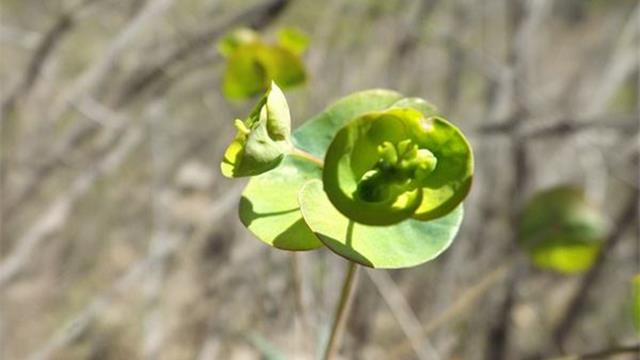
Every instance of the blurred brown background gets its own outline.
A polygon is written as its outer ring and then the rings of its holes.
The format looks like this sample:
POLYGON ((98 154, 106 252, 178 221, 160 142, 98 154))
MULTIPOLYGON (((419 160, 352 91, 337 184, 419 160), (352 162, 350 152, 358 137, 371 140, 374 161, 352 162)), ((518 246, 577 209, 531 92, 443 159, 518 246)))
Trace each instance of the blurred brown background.
POLYGON ((233 134, 232 119, 245 116, 253 101, 229 103, 219 93, 224 64, 214 46, 220 35, 239 26, 250 26, 268 35, 282 26, 297 26, 312 37, 305 59, 311 77, 307 86, 286 92, 297 125, 343 95, 378 86, 429 99, 469 136, 476 155, 476 173, 461 231, 451 248, 437 260, 410 270, 363 272, 341 354, 346 359, 531 359, 601 350, 636 341, 630 319, 630 279, 638 270, 638 151, 640 6, 635 0, 325 0, 68 0, 1 0, 0 9, 1 142, 0 147, 0 358, 10 359, 312 359, 328 333, 345 261, 326 250, 298 254, 294 264, 289 253, 264 246, 243 228, 235 214, 243 181, 224 180, 217 169, 223 151, 233 134), (563 276, 534 269, 514 244, 515 223, 522 204, 536 191, 562 182, 581 185, 612 223, 603 256, 586 275, 563 276), (296 288, 301 292, 301 304, 296 304, 296 288))

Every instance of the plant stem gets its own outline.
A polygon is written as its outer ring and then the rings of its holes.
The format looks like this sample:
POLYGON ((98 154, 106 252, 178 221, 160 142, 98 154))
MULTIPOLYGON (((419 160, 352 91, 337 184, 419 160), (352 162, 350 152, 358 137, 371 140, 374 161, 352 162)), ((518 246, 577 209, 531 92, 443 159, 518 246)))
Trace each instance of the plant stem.
POLYGON ((298 148, 293 148, 293 150, 288 154, 290 155, 298 157, 304 159, 313 163, 317 165, 321 168, 323 168, 324 164, 323 160, 305 151, 298 148))
POLYGON ((357 281, 357 275, 358 265, 354 262, 349 261, 349 265, 344 279, 340 297, 335 311, 332 329, 329 340, 326 347, 323 359, 326 360, 332 360, 339 347, 339 341, 342 337, 348 314, 354 297, 355 289, 355 285, 357 281))

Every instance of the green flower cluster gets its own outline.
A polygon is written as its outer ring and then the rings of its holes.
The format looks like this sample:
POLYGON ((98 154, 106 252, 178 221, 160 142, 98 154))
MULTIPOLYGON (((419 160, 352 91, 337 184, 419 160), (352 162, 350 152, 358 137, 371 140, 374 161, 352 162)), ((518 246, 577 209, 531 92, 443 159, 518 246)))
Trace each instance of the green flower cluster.
POLYGON ((473 154, 469 144, 460 130, 441 116, 433 106, 421 99, 404 97, 392 91, 374 90, 354 94, 339 101, 292 133, 290 128, 291 120, 286 99, 277 85, 273 82, 266 94, 258 103, 246 120, 236 120, 237 134, 225 153, 221 166, 222 173, 228 177, 252 177, 243 195, 240 207, 240 219, 259 238, 270 245, 289 250, 307 250, 325 245, 340 255, 368 266, 394 268, 412 266, 433 258, 450 245, 459 227, 462 217, 461 203, 469 192, 473 174, 473 154))

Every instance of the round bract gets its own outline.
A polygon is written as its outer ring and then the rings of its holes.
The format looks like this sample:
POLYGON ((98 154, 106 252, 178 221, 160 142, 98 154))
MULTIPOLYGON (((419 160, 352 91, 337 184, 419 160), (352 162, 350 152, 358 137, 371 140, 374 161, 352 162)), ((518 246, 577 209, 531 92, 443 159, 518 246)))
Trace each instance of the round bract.
POLYGON ((559 186, 538 193, 530 200, 522 214, 518 240, 520 245, 528 252, 536 266, 546 269, 568 274, 581 272, 590 268, 599 252, 607 230, 606 223, 600 212, 591 204, 587 200, 583 190, 572 186, 559 186))
POLYGON ((371 226, 358 223, 346 217, 334 207, 323 190, 321 180, 311 180, 304 185, 299 195, 300 208, 305 221, 313 232, 330 250, 347 259, 369 267, 378 268, 403 268, 415 266, 434 259, 451 245, 460 226, 463 216, 462 205, 455 209, 446 216, 427 222, 409 219, 397 224, 389 226, 371 226))
POLYGON ((268 88, 271 81, 275 81, 283 88, 287 88, 304 83, 306 79, 306 73, 303 62, 300 57, 286 48, 278 45, 270 45, 259 42, 253 42, 238 46, 228 58, 223 80, 223 91, 226 97, 233 99, 241 99, 262 93, 268 88))
POLYGON ((333 205, 344 215, 360 223, 370 225, 391 225, 410 218, 426 221, 445 216, 458 206, 469 192, 473 171, 473 155, 467 140, 457 128, 442 117, 433 114, 432 108, 414 100, 403 102, 411 107, 394 107, 378 112, 367 113, 352 120, 338 132, 327 151, 323 173, 324 189, 333 205))

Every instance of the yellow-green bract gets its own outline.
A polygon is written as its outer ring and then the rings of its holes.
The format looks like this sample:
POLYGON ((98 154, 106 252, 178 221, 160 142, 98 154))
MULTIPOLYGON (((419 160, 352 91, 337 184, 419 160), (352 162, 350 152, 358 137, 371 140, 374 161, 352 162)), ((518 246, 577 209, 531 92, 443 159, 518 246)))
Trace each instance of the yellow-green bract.
POLYGON ((271 81, 275 81, 283 88, 288 88, 304 83, 307 77, 304 65, 300 56, 307 47, 308 39, 305 34, 296 29, 284 28, 279 31, 277 43, 267 43, 256 33, 249 29, 242 28, 234 31, 223 38, 218 44, 218 49, 221 55, 227 57, 227 63, 222 86, 224 95, 231 99, 240 99, 259 94, 267 90, 271 81))
POLYGON ((606 234, 606 224, 603 217, 596 207, 589 203, 582 189, 574 186, 562 185, 539 192, 529 201, 522 214, 518 240, 519 244, 528 252, 536 266, 546 269, 569 274, 582 272, 591 266, 600 250, 604 238, 606 234))
POLYGON ((234 121, 238 133, 225 152, 221 167, 222 174, 227 177, 241 177, 258 175, 274 168, 281 162, 284 156, 291 148, 290 131, 291 122, 288 104, 283 93, 276 84, 272 83, 270 89, 258 103, 245 122, 238 119, 234 121))
POLYGON ((470 145, 460 131, 441 116, 434 115, 432 111, 423 112, 413 107, 396 106, 383 111, 367 113, 351 121, 337 133, 326 154, 323 175, 324 189, 335 208, 352 220, 366 225, 389 225, 411 218, 424 221, 436 219, 449 213, 461 203, 468 193, 471 185, 473 172, 473 157, 470 145))

